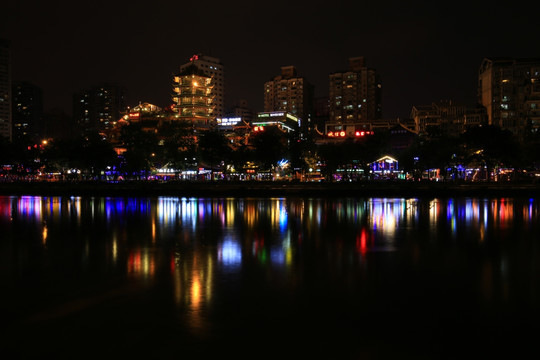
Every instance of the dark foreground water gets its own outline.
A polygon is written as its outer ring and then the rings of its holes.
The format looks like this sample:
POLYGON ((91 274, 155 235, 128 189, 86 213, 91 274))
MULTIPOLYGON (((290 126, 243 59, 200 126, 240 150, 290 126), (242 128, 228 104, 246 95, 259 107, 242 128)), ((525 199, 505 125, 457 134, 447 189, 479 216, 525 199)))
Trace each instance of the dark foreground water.
POLYGON ((114 358, 183 359, 202 358, 251 359, 406 359, 523 358, 532 350, 535 357, 540 329, 540 207, 538 199, 504 198, 407 199, 403 198, 152 198, 0 196, 0 255, 1 353, 5 359, 30 358, 114 358))

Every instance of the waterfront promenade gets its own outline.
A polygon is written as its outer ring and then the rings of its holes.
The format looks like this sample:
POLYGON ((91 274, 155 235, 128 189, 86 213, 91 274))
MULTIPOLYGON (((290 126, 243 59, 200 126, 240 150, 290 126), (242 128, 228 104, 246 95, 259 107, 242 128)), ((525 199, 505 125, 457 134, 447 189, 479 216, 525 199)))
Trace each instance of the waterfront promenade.
POLYGON ((461 196, 488 197, 510 197, 521 196, 535 198, 540 196, 540 182, 517 183, 509 182, 487 182, 479 183, 465 182, 399 181, 336 182, 290 182, 268 181, 195 181, 174 181, 162 182, 141 180, 137 181, 108 182, 90 181, 77 182, 69 181, 41 182, 8 182, 0 183, 0 195, 82 196, 164 196, 187 197, 457 197, 461 196))

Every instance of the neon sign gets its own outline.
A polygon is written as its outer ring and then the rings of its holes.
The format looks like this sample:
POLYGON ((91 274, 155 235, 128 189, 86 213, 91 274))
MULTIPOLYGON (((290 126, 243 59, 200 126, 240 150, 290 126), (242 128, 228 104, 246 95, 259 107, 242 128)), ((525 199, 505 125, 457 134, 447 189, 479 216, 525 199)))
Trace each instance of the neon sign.
MULTIPOLYGON (((342 131, 329 131, 327 134, 328 137, 346 137, 347 135, 345 131, 341 130, 342 131)), ((372 135, 375 133, 372 131, 355 131, 354 134, 355 137, 363 137, 366 135, 372 135)))
POLYGON ((217 124, 221 126, 232 126, 237 124, 241 121, 241 117, 234 117, 230 118, 217 118, 217 124))

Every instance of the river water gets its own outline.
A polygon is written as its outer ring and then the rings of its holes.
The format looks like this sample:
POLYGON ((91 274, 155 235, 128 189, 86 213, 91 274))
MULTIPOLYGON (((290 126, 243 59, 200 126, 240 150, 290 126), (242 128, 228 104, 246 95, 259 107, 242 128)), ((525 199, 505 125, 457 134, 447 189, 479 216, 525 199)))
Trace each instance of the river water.
POLYGON ((396 359, 521 358, 534 350, 540 330, 540 206, 537 198, 266 198, 80 197, 0 196, 0 258, 2 349, 7 358, 160 358, 247 358, 396 359))

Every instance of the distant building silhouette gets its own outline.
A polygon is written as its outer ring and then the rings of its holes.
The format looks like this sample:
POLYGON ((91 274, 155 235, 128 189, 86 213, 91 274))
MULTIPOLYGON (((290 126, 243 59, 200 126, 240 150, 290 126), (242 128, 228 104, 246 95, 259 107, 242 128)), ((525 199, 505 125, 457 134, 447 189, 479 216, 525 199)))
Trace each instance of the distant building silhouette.
POLYGON ((43 113, 43 124, 42 135, 44 139, 70 139, 78 135, 73 119, 62 109, 58 108, 54 108, 43 113))
POLYGON ((485 108, 478 106, 472 106, 455 104, 449 100, 434 102, 429 105, 416 105, 412 107, 410 118, 413 120, 413 128, 409 129, 418 134, 427 133, 435 131, 450 135, 457 135, 464 132, 471 127, 487 124, 487 116, 485 108))
POLYGON ((540 128, 540 58, 517 59, 513 58, 485 58, 481 64, 478 77, 478 100, 486 109, 489 124, 511 131, 520 139, 524 139, 529 132, 538 132, 540 128))
POLYGON ((74 120, 82 132, 91 130, 96 131, 100 131, 109 129, 113 127, 114 123, 120 119, 125 109, 124 89, 120 86, 115 84, 103 83, 80 91, 74 94, 73 113, 74 120))
POLYGON ((264 112, 278 112, 276 111, 286 112, 300 118, 300 132, 305 135, 310 133, 312 129, 312 123, 314 87, 306 78, 298 75, 295 66, 283 66, 281 69, 281 75, 276 76, 264 84, 264 112))
POLYGON ((221 117, 225 116, 225 91, 224 66, 218 58, 199 54, 191 56, 190 61, 180 66, 180 72, 192 66, 196 66, 200 70, 207 76, 211 78, 211 86, 212 84, 211 94, 213 97, 213 103, 214 109, 211 116, 217 117, 221 117))
POLYGON ((325 132, 325 125, 329 118, 329 96, 320 96, 314 98, 314 108, 312 120, 313 126, 316 130, 319 135, 325 132))
POLYGON ((23 141, 21 142, 30 141, 28 142, 37 141, 43 134, 43 92, 41 88, 31 83, 23 81, 15 81, 12 85, 12 133, 13 140, 23 141))
POLYGON ((252 121, 254 117, 253 109, 249 108, 247 100, 243 99, 241 99, 233 106, 231 108, 227 113, 227 117, 240 117, 244 122, 248 123, 252 121))
POLYGON ((11 104, 12 100, 11 89, 11 59, 10 44, 8 40, 0 39, 0 135, 12 141, 12 108, 11 104))

